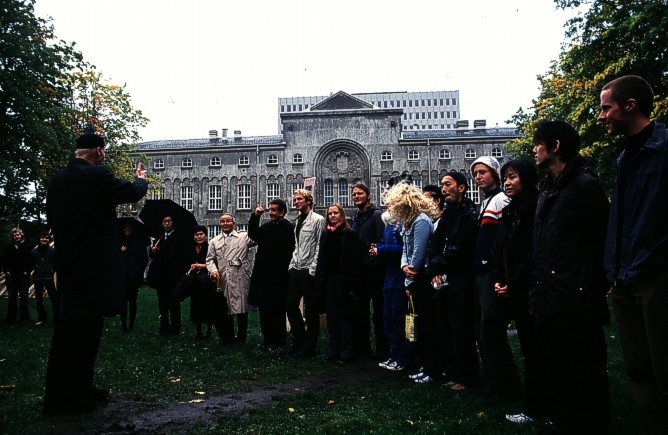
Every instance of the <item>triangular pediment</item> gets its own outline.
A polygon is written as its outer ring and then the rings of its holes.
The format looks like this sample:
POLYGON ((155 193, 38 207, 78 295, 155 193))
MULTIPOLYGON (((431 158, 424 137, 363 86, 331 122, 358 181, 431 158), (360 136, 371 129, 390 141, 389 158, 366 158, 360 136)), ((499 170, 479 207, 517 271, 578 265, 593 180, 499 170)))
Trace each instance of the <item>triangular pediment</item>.
POLYGON ((314 105, 310 109, 311 111, 326 110, 343 110, 366 109, 373 109, 373 104, 355 97, 343 91, 339 91, 320 102, 314 105))

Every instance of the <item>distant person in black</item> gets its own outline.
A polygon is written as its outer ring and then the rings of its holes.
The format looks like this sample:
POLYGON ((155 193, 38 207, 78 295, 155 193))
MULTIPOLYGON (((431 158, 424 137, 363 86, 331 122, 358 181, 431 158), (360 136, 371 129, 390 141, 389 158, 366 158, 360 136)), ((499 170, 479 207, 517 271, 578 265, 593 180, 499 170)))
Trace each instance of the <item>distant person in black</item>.
POLYGON ((249 303, 259 309, 261 331, 263 338, 263 345, 284 347, 286 343, 287 332, 286 323, 286 308, 289 278, 288 268, 295 247, 294 225, 284 217, 287 212, 287 206, 284 200, 276 198, 270 202, 268 212, 270 220, 260 226, 260 217, 266 211, 260 203, 249 219, 248 234, 251 239, 257 243, 258 247, 255 257, 253 272, 251 277, 249 295, 249 303))
POLYGON ((29 280, 29 275, 32 268, 32 264, 30 248, 25 241, 23 230, 15 227, 11 232, 12 243, 5 249, 4 264, 5 280, 9 296, 8 301, 8 309, 7 322, 13 322, 17 320, 17 314, 20 321, 29 320, 28 294, 29 280))
POLYGON ((138 165, 134 182, 117 179, 102 163, 105 156, 105 144, 103 138, 95 134, 85 134, 76 140, 75 159, 52 177, 48 188, 46 205, 48 222, 53 231, 56 252, 55 263, 58 290, 60 297, 60 312, 55 324, 47 368, 44 410, 46 414, 90 412, 97 402, 109 400, 109 392, 95 387, 93 383, 94 368, 103 328, 103 316, 118 313, 123 307, 122 277, 116 211, 117 204, 137 202, 147 191, 146 172, 138 165))
POLYGON ((148 260, 148 244, 146 239, 135 233, 131 223, 127 222, 122 227, 123 235, 121 239, 120 246, 124 276, 125 302, 124 306, 120 313, 121 325, 122 331, 133 330, 137 313, 137 300, 139 288, 143 285, 144 279, 144 274, 148 260), (128 308, 129 310, 129 323, 128 320, 128 308))
POLYGON ((51 303, 54 319, 58 314, 58 302, 54 280, 54 264, 55 248, 50 246, 51 238, 49 232, 42 232, 39 237, 39 244, 31 250, 33 265, 32 281, 33 281, 38 319, 36 326, 43 326, 47 324, 48 318, 44 305, 43 299, 44 290, 46 290, 51 303))

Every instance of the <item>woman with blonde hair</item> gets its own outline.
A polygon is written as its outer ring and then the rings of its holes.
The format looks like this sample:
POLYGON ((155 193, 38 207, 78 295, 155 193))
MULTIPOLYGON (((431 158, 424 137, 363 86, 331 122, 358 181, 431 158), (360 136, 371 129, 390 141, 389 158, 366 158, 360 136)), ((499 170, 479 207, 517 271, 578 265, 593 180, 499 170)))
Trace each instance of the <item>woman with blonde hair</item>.
MULTIPOLYGON (((385 195, 385 201, 391 221, 397 222, 403 229, 403 247, 401 261, 401 271, 403 272, 406 295, 411 296, 415 293, 417 298, 420 298, 421 288, 430 286, 424 271, 427 258, 426 254, 429 238, 433 231, 432 218, 438 216, 437 206, 431 199, 426 197, 420 189, 413 185, 405 182, 400 182, 392 187, 385 195)), ((379 365, 393 371, 400 371, 405 368, 404 361, 390 359, 379 365)), ((425 328, 418 323, 419 331, 424 332, 425 328)), ((429 303, 425 299, 423 303, 429 303)))

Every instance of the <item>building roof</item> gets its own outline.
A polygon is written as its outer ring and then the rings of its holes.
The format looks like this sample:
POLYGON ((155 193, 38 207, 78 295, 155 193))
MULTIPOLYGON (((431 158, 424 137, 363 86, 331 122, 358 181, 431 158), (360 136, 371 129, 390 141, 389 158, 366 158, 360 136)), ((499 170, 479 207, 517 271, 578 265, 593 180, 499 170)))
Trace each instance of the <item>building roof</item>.
POLYGON ((483 137, 500 136, 517 137, 521 136, 521 132, 516 128, 512 127, 502 128, 495 128, 456 129, 444 130, 404 130, 402 133, 402 139, 408 140, 413 139, 444 138, 454 138, 459 137, 463 138, 470 137, 483 137))
POLYGON ((217 147, 252 146, 285 145, 283 135, 271 135, 270 136, 228 137, 222 138, 218 137, 212 138, 172 140, 162 140, 137 143, 138 151, 147 150, 167 149, 190 148, 210 148, 217 147))

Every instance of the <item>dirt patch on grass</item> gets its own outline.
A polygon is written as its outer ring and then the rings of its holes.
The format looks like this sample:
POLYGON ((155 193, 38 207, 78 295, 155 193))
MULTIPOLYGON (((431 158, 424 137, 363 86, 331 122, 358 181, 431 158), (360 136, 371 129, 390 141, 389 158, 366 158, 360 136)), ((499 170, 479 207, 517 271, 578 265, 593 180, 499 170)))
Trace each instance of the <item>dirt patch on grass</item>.
POLYGON ((329 376, 300 379, 293 382, 261 388, 250 391, 217 396, 203 396, 199 403, 183 402, 171 404, 162 404, 128 401, 114 401, 89 414, 73 417, 57 417, 42 421, 32 429, 28 428, 28 433, 45 432, 43 423, 49 423, 50 428, 46 432, 58 434, 86 433, 97 434, 185 433, 194 425, 203 425, 227 417, 239 417, 256 408, 272 405, 277 400, 309 392, 326 390, 330 388, 367 382, 397 375, 380 369, 375 361, 363 361, 346 366, 346 372, 329 376))

